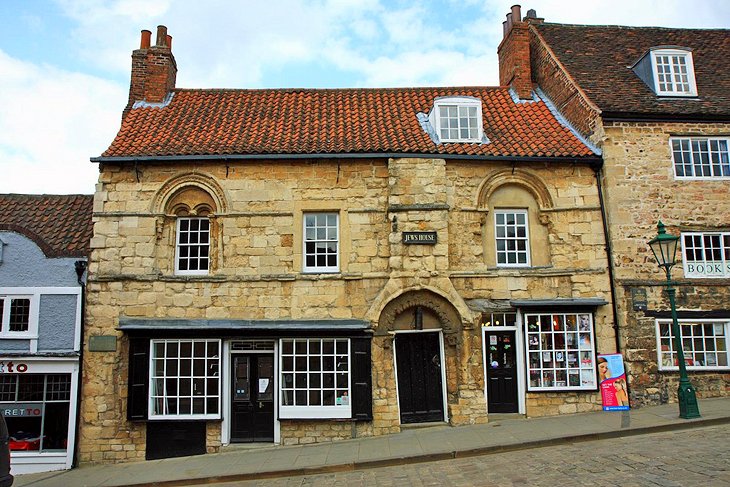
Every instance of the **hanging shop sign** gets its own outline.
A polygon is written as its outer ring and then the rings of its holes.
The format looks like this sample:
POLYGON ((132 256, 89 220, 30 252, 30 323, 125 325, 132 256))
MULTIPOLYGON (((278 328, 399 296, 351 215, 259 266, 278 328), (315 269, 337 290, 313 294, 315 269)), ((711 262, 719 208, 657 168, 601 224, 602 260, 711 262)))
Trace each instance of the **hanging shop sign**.
POLYGON ((406 244, 435 245, 437 242, 437 232, 433 231, 431 232, 403 232, 403 243, 406 244))
POLYGON ((603 407, 603 411, 629 410, 629 404, 628 391, 622 354, 602 354, 597 357, 600 387, 603 407))

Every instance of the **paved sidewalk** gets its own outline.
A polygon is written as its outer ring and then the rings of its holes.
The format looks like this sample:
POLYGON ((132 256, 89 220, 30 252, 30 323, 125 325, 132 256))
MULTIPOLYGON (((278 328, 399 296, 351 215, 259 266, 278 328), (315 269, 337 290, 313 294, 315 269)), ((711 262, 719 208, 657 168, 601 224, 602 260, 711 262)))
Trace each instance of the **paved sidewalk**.
POLYGON ((455 458, 560 444, 703 426, 730 422, 730 398, 703 399, 698 403, 703 417, 692 420, 678 419, 678 405, 674 404, 643 408, 626 412, 597 412, 542 418, 498 419, 491 415, 489 424, 457 427, 441 426, 406 430, 399 434, 370 438, 364 438, 317 445, 239 449, 217 454, 122 464, 84 467, 69 471, 17 476, 14 486, 53 487, 178 486, 343 471, 391 465, 455 458))

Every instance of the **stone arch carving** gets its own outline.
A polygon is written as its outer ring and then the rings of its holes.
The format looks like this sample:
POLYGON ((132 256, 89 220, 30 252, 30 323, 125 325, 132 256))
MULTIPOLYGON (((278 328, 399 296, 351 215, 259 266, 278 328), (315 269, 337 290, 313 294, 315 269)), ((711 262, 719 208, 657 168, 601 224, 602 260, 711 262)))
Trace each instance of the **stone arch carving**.
POLYGON ((181 201, 177 201, 179 196, 186 192, 190 195, 197 194, 197 203, 192 208, 188 207, 187 211, 199 214, 224 214, 228 212, 229 205, 223 189, 213 177, 198 173, 188 173, 179 175, 165 182, 154 197, 152 204, 151 212, 159 214, 175 214, 176 210, 181 210, 184 205, 181 201), (204 197, 202 193, 206 194, 208 198, 204 197))
POLYGON ((539 206, 540 210, 554 207, 553 200, 547 187, 539 177, 529 172, 519 169, 505 169, 493 173, 487 176, 482 183, 479 189, 476 203, 476 207, 482 209, 487 209, 492 194, 500 187, 507 184, 513 184, 522 187, 532 194, 539 206))
MULTIPOLYGON (((458 332, 461 321, 458 311, 448 300, 432 291, 422 289, 404 292, 387 303, 381 312, 375 332, 376 335, 384 335, 397 329, 396 322, 399 317, 409 310, 419 307, 424 308, 427 312, 438 320, 439 327, 443 330, 445 336, 454 335, 458 332)), ((453 339, 447 341, 452 344, 453 339)))

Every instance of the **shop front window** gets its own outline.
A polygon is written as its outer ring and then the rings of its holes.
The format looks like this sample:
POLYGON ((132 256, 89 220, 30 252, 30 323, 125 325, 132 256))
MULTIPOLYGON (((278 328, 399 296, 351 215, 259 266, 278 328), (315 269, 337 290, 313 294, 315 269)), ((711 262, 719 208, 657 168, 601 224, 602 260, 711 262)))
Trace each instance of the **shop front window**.
POLYGON ((71 374, 6 374, 0 376, 0 408, 6 420, 9 434, 10 451, 36 451, 40 452, 57 451, 65 451, 67 447, 70 408, 71 374))
POLYGON ((592 314, 529 314, 525 316, 528 357, 528 390, 533 391, 556 390, 594 390, 596 386, 596 365, 592 314))
POLYGON ((351 418, 350 361, 350 341, 346 339, 318 339, 285 339, 281 341, 280 354, 281 385, 280 418, 351 418))

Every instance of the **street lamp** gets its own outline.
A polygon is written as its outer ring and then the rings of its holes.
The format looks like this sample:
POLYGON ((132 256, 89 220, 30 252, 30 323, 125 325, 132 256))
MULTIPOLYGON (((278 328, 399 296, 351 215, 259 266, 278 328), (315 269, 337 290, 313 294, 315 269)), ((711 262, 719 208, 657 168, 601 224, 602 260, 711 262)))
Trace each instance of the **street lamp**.
POLYGON ((695 391, 688 378, 676 310, 675 297, 676 291, 672 285, 671 276, 671 269, 676 263, 676 251, 679 237, 667 234, 663 223, 659 221, 657 226, 658 235, 648 242, 650 247, 659 266, 665 270, 667 280, 666 287, 672 314, 672 331, 675 343, 674 347, 676 352, 680 375, 678 394, 680 417, 686 419, 698 418, 700 415, 695 391))

